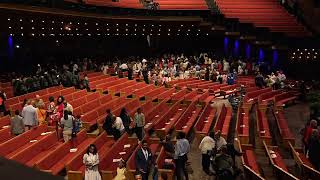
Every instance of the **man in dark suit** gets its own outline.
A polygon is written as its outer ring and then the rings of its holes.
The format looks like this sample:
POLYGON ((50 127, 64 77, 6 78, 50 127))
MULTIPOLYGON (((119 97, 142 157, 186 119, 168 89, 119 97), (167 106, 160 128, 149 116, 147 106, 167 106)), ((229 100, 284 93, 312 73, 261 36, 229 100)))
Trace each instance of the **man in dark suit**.
POLYGON ((139 172, 141 174, 142 178, 142 180, 148 180, 148 178, 152 165, 156 164, 155 163, 153 157, 153 156, 150 149, 149 150, 148 144, 146 140, 143 140, 141 144, 142 144, 141 149, 140 147, 136 153, 135 160, 135 161, 137 172, 139 172))

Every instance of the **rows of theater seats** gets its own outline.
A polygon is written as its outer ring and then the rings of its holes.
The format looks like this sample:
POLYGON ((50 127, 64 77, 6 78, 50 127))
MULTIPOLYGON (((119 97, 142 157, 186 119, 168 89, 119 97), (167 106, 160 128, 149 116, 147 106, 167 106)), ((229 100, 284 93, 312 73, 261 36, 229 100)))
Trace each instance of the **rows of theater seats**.
MULTIPOLYGON (((178 0, 154 0, 155 3, 159 3, 159 10, 208 10, 208 7, 205 0, 182 0, 184 1, 178 0)), ((113 2, 112 0, 85 0, 83 1, 85 4, 97 6, 116 7, 126 8, 139 9, 144 9, 144 7, 142 1, 138 0, 121 0, 113 2)), ((78 3, 78 1, 76 0, 64 0, 68 2, 78 3)))
POLYGON ((303 177, 307 175, 312 179, 316 179, 320 177, 320 174, 304 155, 302 151, 294 148, 295 144, 295 138, 288 127, 287 120, 284 114, 284 107, 290 104, 297 99, 297 94, 293 92, 286 92, 282 90, 273 90, 270 88, 259 89, 256 87, 250 87, 245 89, 246 93, 243 99, 243 103, 238 110, 236 127, 237 143, 238 148, 244 153, 241 159, 244 166, 245 174, 250 176, 249 179, 267 179, 263 176, 262 167, 258 166, 254 148, 249 139, 252 126, 250 126, 250 113, 253 112, 257 118, 256 125, 256 129, 252 130, 257 132, 259 141, 262 145, 266 155, 269 159, 269 162, 276 176, 282 179, 292 179, 297 180, 298 178, 290 172, 282 156, 278 146, 272 146, 272 133, 279 130, 284 147, 290 150, 296 163, 299 167, 299 176, 303 177), (272 106, 272 111, 275 117, 276 125, 276 129, 270 129, 269 125, 269 121, 266 113, 269 106, 272 106))
MULTIPOLYGON (((77 136, 76 140, 71 143, 63 143, 59 140, 53 127, 41 126, 16 137, 12 136, 8 127, 10 123, 9 117, 1 117, 0 122, 0 155, 27 165, 57 175, 66 168, 69 179, 83 179, 84 167, 82 163, 82 157, 88 145, 94 143, 98 147, 100 159, 100 168, 103 179, 112 179, 120 157, 128 161, 128 168, 131 180, 135 171, 134 155, 139 145, 136 138, 132 138, 125 134, 116 142, 102 131, 101 127, 105 118, 105 109, 111 109, 115 115, 119 116, 120 111, 124 106, 132 117, 138 107, 143 109, 146 119, 146 131, 153 128, 159 137, 164 137, 174 127, 177 132, 181 131, 187 134, 194 130, 198 141, 212 129, 222 131, 222 136, 228 138, 232 116, 232 108, 227 105, 223 105, 219 113, 212 103, 216 96, 224 96, 238 93, 240 84, 245 86, 246 95, 238 111, 236 131, 239 142, 239 147, 245 153, 242 160, 247 174, 264 179, 257 163, 253 148, 249 145, 249 113, 254 103, 258 103, 257 116, 257 129, 260 138, 265 144, 266 153, 276 154, 276 158, 272 158, 272 167, 282 176, 294 178, 287 169, 280 154, 275 147, 270 147, 272 138, 266 115, 266 107, 273 102, 278 127, 285 143, 299 158, 301 167, 309 167, 308 160, 294 150, 294 139, 286 123, 287 121, 283 114, 283 105, 295 99, 296 95, 289 92, 275 91, 269 88, 261 89, 255 88, 253 78, 240 77, 235 85, 220 84, 196 79, 175 80, 169 83, 170 88, 158 87, 121 78, 103 75, 99 73, 89 73, 90 86, 97 91, 88 93, 82 90, 76 90, 72 88, 53 87, 45 90, 40 96, 46 99, 49 95, 56 97, 62 94, 73 105, 75 114, 81 115, 86 127, 77 136), (88 132, 97 124, 100 131, 99 136, 88 132)), ((173 161, 167 155, 159 143, 159 138, 146 137, 154 154, 160 171, 167 172, 169 179, 173 179, 173 170, 164 170, 164 162, 173 161)), ((14 102, 11 97, 8 102, 14 102)), ((36 93, 29 97, 35 97, 36 93)))
MULTIPOLYGON (((177 132, 181 131, 188 134, 194 129, 198 138, 200 138, 207 134, 213 128, 216 130, 221 130, 224 136, 228 135, 228 128, 223 127, 229 126, 231 114, 231 107, 224 106, 218 121, 213 121, 217 114, 217 109, 211 106, 211 101, 215 99, 215 94, 229 94, 232 92, 236 92, 239 85, 234 85, 220 84, 207 81, 194 79, 176 80, 169 83, 170 88, 159 87, 144 84, 134 81, 130 81, 125 78, 118 78, 110 76, 106 76, 99 73, 88 73, 90 84, 96 92, 87 92, 83 90, 76 90, 72 88, 53 87, 19 97, 9 98, 6 104, 12 112, 16 106, 22 109, 21 100, 25 98, 34 98, 37 93, 45 101, 50 96, 56 97, 63 95, 74 108, 74 114, 83 115, 82 120, 86 127, 79 133, 73 142, 63 143, 62 140, 57 138, 57 134, 54 127, 49 127, 44 125, 26 132, 19 136, 15 137, 10 133, 10 116, 0 118, 0 155, 24 164, 56 175, 66 169, 68 174, 69 179, 83 179, 84 167, 82 163, 82 157, 89 144, 95 143, 98 148, 100 159, 100 168, 103 179, 111 179, 115 172, 118 160, 121 158, 128 160, 128 167, 132 177, 135 170, 134 157, 134 153, 139 145, 136 138, 129 137, 126 133, 116 142, 102 131, 98 134, 92 133, 88 133, 96 124, 100 129, 105 116, 105 110, 111 108, 115 115, 119 116, 120 109, 124 107, 128 109, 130 116, 134 114, 137 108, 142 108, 146 118, 146 125, 145 130, 154 129, 159 137, 164 137, 173 126, 177 132), (112 81, 117 83, 112 85, 112 81), (106 84, 111 85, 106 88, 106 84)), ((161 172, 162 170, 164 161, 170 160, 166 155, 157 138, 145 137, 150 142, 150 146, 156 157, 161 172)), ((166 171, 171 179, 173 176, 173 170, 166 171)))
POLYGON ((208 10, 208 6, 207 5, 206 0, 182 0, 184 1, 178 0, 153 0, 158 3, 159 3, 160 8, 158 9, 163 10, 208 10))
POLYGON ((282 32, 290 36, 294 36, 301 37, 311 35, 302 24, 297 21, 296 17, 288 13, 285 8, 279 4, 281 3, 277 0, 214 0, 223 15, 224 14, 227 18, 237 18, 243 23, 253 23, 257 27, 265 27, 269 28, 271 32, 282 32))

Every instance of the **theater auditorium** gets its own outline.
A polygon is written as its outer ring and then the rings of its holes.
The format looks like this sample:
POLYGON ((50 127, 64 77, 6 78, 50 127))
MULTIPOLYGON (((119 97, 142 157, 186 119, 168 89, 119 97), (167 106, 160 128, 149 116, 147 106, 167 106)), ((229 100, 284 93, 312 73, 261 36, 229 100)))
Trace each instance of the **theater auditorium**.
POLYGON ((0 8, 0 180, 34 179, 33 180, 214 180, 320 180, 320 55, 320 1, 290 0, 1 0, 0 8))

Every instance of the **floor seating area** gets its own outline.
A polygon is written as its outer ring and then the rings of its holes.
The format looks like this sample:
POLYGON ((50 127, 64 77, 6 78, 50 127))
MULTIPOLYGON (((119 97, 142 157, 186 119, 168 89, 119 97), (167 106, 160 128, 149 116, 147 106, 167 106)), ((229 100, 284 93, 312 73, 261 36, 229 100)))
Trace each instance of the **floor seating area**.
MULTIPOLYGON (((145 115, 145 132, 153 128, 159 137, 164 137, 172 128, 177 132, 182 131, 189 135, 192 130, 196 133, 196 138, 200 140, 212 130, 221 130, 223 137, 227 138, 229 132, 232 116, 232 108, 224 104, 219 112, 212 102, 218 96, 230 95, 230 91, 239 91, 241 83, 233 85, 221 84, 195 79, 179 80, 171 81, 168 87, 159 87, 142 83, 137 81, 89 72, 88 75, 91 88, 94 92, 88 92, 84 90, 77 90, 73 88, 53 87, 29 94, 8 99, 7 103, 11 104, 10 111, 14 110, 14 106, 22 108, 22 101, 26 98, 34 99, 37 94, 47 102, 50 95, 56 97, 63 95, 73 107, 75 115, 81 115, 85 127, 72 142, 64 143, 58 138, 54 127, 42 126, 24 133, 16 137, 10 134, 10 116, 2 117, 0 123, 0 154, 5 157, 34 168, 56 175, 66 171, 69 180, 79 180, 83 178, 84 170, 82 158, 88 147, 92 143, 97 146, 100 159, 99 169, 104 180, 113 179, 120 157, 128 161, 129 176, 133 177, 135 169, 134 154, 139 147, 137 139, 124 134, 118 141, 114 141, 112 136, 108 136, 103 130, 102 126, 106 117, 106 110, 111 109, 114 115, 119 116, 122 108, 126 108, 132 118, 139 107, 145 115), (98 133, 91 133, 98 125, 98 133)), ((249 114, 242 104, 238 111, 236 125, 237 138, 240 150, 245 153, 242 159, 246 174, 250 174, 255 179, 263 179, 260 169, 257 163, 253 149, 249 144, 249 114)), ((284 103, 290 100, 291 96, 281 94, 291 94, 269 89, 259 89, 248 84, 244 88, 246 92, 245 100, 253 99, 258 103, 258 107, 266 101, 284 103)), ((173 162, 161 146, 158 139, 146 137, 151 149, 154 154, 160 172, 165 172, 172 180, 174 167, 170 170, 163 168, 163 164, 173 162)), ((260 138, 266 146, 271 145, 271 134, 267 118, 264 109, 257 108, 256 113, 257 117, 257 130, 260 138)), ((277 110, 275 115, 280 132, 284 142, 288 145, 294 145, 294 139, 289 130, 283 111, 277 110)), ((280 154, 276 154, 278 158, 271 160, 276 171, 282 175, 292 176, 283 165, 280 154)), ((251 82, 252 78, 247 78, 242 77, 240 82, 251 82)))
POLYGON ((212 104, 208 104, 210 103, 206 104, 202 112, 199 117, 198 121, 196 122, 195 127, 196 135, 198 139, 201 139, 209 133, 210 129, 213 125, 214 120, 216 116, 217 110, 216 108, 212 107, 212 104))
POLYGON ((312 35, 307 30, 301 23, 297 21, 296 17, 288 13, 286 9, 282 6, 279 1, 275 0, 259 0, 255 1, 237 0, 238 1, 230 0, 214 0, 220 11, 223 14, 228 18, 238 18, 241 23, 251 23, 258 27, 265 27, 269 28, 271 32, 280 32, 284 33, 289 36, 296 36, 300 37, 312 35))
POLYGON ((239 151, 242 152, 243 152, 243 156, 241 156, 241 163, 242 163, 244 168, 244 172, 246 176, 246 178, 251 179, 259 180, 263 180, 266 178, 262 177, 261 169, 258 164, 256 159, 256 155, 255 155, 253 146, 248 144, 240 144, 240 142, 238 139, 236 142, 236 146, 239 151))
POLYGON ((271 141, 272 139, 269 126, 268 120, 266 116, 266 113, 262 111, 259 109, 256 110, 257 124, 257 129, 260 139, 264 141, 267 145, 271 145, 271 141))
POLYGON ((258 106, 260 107, 258 107, 261 111, 265 112, 267 108, 270 103, 274 103, 275 101, 275 96, 279 95, 283 92, 280 90, 276 90, 268 92, 267 92, 260 95, 259 94, 258 101, 258 106))
POLYGON ((243 99, 243 103, 242 105, 245 111, 246 112, 250 111, 252 107, 252 105, 258 102, 258 99, 259 95, 272 91, 272 88, 265 88, 263 89, 259 89, 254 91, 248 92, 246 94, 244 98, 243 99))
POLYGON ((166 153, 164 147, 161 147, 160 153, 159 154, 156 160, 156 162, 158 166, 158 171, 161 175, 161 173, 165 173, 167 175, 168 179, 169 180, 173 180, 175 179, 174 174, 175 170, 174 167, 171 169, 166 168, 165 169, 164 164, 174 164, 174 159, 166 153))
POLYGON ((276 175, 278 177, 282 179, 298 180, 298 178, 292 175, 285 164, 280 152, 277 146, 267 146, 264 141, 263 143, 265 152, 266 153, 269 160, 270 165, 271 164, 276 175))
POLYGON ((238 86, 237 84, 233 84, 235 85, 225 86, 220 88, 220 95, 223 96, 224 96, 224 98, 228 95, 234 94, 238 92, 239 91, 238 86))
POLYGON ((189 134, 189 133, 191 129, 194 125, 198 117, 202 110, 202 106, 197 105, 196 102, 197 101, 192 101, 184 113, 183 113, 174 126, 177 132, 181 131, 185 133, 185 134, 189 134))
POLYGON ((296 165, 297 165, 299 170, 299 174, 301 177, 305 177, 307 179, 319 179, 320 177, 320 172, 315 169, 315 168, 310 162, 307 158, 302 150, 303 149, 300 149, 294 148, 292 144, 290 142, 289 144, 290 148, 293 158, 295 161, 296 165))
POLYGON ((225 138, 226 139, 229 132, 229 128, 232 116, 232 108, 229 106, 225 106, 227 105, 223 104, 221 110, 219 117, 217 120, 215 125, 214 126, 214 130, 215 132, 219 130, 221 131, 221 136, 225 138))
POLYGON ((62 144, 56 147, 55 151, 53 151, 44 155, 40 160, 35 163, 35 167, 42 171, 43 171, 56 175, 64 169, 66 165, 70 164, 72 159, 78 155, 80 153, 82 153, 86 151, 87 147, 91 144, 92 144, 95 139, 94 137, 89 137, 91 136, 87 135, 86 130, 82 130, 82 131, 78 133, 76 138, 74 141, 66 143, 62 143, 62 144), (76 150, 76 152, 72 151, 69 150, 72 149, 76 150))
POLYGON ((295 99, 297 99, 297 96, 294 94, 290 92, 286 92, 275 96, 274 99, 274 104, 277 110, 278 109, 282 109, 282 107, 286 106, 286 104, 290 102, 294 102, 295 99))
POLYGON ((249 144, 249 114, 244 112, 245 111, 241 108, 239 108, 238 113, 237 122, 237 126, 236 131, 237 129, 238 138, 242 144, 249 144))
POLYGON ((277 126, 280 132, 281 137, 286 146, 289 147, 289 142, 293 145, 295 145, 295 138, 292 133, 289 127, 288 126, 287 120, 283 111, 281 110, 273 112, 276 119, 277 126))
MULTIPOLYGON (((74 156, 69 163, 65 165, 65 167, 67 171, 68 179, 75 180, 79 180, 84 178, 84 174, 85 168, 83 164, 82 160, 84 153, 86 153, 88 145, 85 149, 81 149, 81 151, 78 151, 77 155, 74 156)), ((107 133, 102 133, 91 143, 95 144, 98 150, 99 156, 100 161, 104 159, 106 156, 111 150, 115 143, 113 137, 109 137, 105 134, 107 133)))

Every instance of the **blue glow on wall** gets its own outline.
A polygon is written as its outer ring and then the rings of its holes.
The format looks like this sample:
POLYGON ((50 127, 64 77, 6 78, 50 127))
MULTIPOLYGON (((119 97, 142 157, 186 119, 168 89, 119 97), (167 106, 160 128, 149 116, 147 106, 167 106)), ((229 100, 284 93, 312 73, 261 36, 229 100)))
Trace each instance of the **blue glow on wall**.
POLYGON ((229 40, 226 36, 224 39, 224 52, 227 56, 228 50, 228 44, 229 40))
POLYGON ((13 58, 14 50, 13 43, 13 39, 12 35, 9 35, 8 40, 8 55, 9 59, 12 59, 13 58))
POLYGON ((278 54, 277 50, 273 50, 273 61, 272 65, 276 67, 278 63, 278 54))
POLYGON ((251 48, 250 44, 246 44, 246 48, 245 52, 246 54, 246 58, 249 59, 251 58, 251 48))
POLYGON ((259 51, 259 57, 258 61, 259 63, 263 62, 264 58, 264 53, 262 48, 260 48, 259 51))
POLYGON ((238 57, 239 55, 239 40, 235 40, 234 45, 234 56, 238 57))

